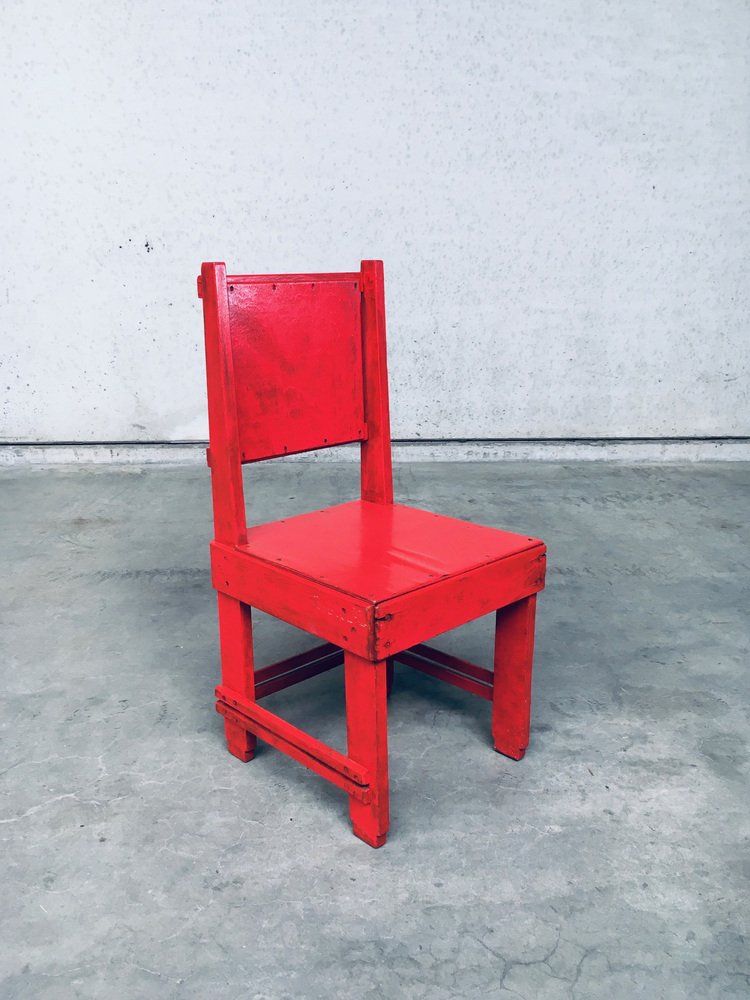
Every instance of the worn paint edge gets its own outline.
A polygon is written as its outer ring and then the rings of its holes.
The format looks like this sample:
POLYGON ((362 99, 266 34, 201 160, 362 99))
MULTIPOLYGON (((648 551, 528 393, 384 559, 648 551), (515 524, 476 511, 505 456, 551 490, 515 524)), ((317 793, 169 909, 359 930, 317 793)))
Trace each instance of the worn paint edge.
MULTIPOLYGON (((656 439, 500 440, 393 441, 393 457, 395 461, 485 461, 604 461, 630 463, 653 463, 721 461, 750 461, 750 438, 662 438, 656 439)), ((101 464, 144 465, 204 465, 207 441, 191 442, 53 443, 0 443, 0 466, 101 464)), ((360 447, 347 445, 274 460, 289 462, 316 462, 359 461, 360 447)))

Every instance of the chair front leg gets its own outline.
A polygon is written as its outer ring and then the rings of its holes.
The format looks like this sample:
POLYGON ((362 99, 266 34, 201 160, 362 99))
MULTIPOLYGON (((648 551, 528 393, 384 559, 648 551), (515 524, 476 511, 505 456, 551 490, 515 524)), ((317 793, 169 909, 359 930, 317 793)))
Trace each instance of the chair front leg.
POLYGON ((532 673, 536 594, 496 611, 492 720, 492 737, 495 750, 518 761, 523 757, 529 741, 532 673))
POLYGON ((385 843, 389 824, 388 760, 387 749, 387 665, 385 660, 373 662, 345 652, 345 680, 348 756, 368 769, 370 777, 370 796, 368 802, 362 802, 350 796, 350 814, 355 835, 376 849, 385 843))
MULTIPOLYGON (((222 684, 249 699, 255 701, 255 688, 251 607, 223 593, 218 593, 218 604, 222 684)), ((229 752, 246 763, 254 757, 257 742, 255 735, 225 718, 225 735, 229 752)))

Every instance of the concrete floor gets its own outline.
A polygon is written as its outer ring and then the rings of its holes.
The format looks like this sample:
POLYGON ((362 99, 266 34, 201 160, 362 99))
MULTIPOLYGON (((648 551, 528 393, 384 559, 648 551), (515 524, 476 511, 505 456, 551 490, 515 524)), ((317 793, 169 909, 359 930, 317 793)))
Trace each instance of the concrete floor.
MULTIPOLYGON (((10 998, 184 998, 188 1000, 497 999, 749 998, 750 835, 748 772, 748 526, 750 466, 629 467, 592 465, 409 465, 396 469, 398 500, 542 537, 549 545, 548 589, 540 600, 531 748, 517 764, 490 750, 488 704, 400 667, 390 709, 392 828, 387 846, 376 853, 350 835, 345 795, 269 747, 247 766, 227 755, 211 692, 218 675, 215 604, 207 569, 210 508, 208 471, 193 467, 10 469, 0 475, 2 527, 2 801, 0 815, 3 866, 0 996, 10 998)), ((248 495, 255 520, 278 517, 356 494, 355 467, 286 463, 249 470, 248 495)), ((343 748, 342 677, 337 670, 269 699, 269 707, 343 748)), ((259 663, 289 654, 312 640, 259 614, 256 631, 259 663)), ((492 622, 485 618, 441 640, 443 647, 489 664, 492 622)))

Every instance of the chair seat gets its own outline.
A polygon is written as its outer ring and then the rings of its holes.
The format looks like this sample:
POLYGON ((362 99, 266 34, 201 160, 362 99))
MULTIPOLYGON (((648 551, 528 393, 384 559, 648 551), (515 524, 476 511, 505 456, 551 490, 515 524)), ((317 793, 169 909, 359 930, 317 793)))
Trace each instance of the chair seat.
POLYGON ((248 542, 240 550, 368 602, 379 603, 517 554, 544 545, 537 539, 483 526, 399 504, 379 504, 358 500, 248 529, 248 542))

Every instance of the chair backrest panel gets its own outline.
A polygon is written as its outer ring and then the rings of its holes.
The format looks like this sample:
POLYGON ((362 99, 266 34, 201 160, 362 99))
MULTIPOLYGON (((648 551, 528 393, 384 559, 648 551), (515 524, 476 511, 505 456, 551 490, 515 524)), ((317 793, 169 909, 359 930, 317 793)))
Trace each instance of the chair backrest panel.
POLYGON ((361 301, 361 275, 357 272, 336 274, 230 276, 226 277, 240 458, 243 463, 367 439, 363 386, 363 355, 361 301))
POLYGON ((203 300, 210 446, 206 457, 211 468, 215 536, 218 542, 241 545, 248 539, 241 463, 360 441, 361 499, 380 504, 393 504, 393 491, 388 391, 383 263, 378 260, 363 260, 358 272, 306 274, 228 276, 222 262, 204 262, 198 280, 198 296, 203 300))

